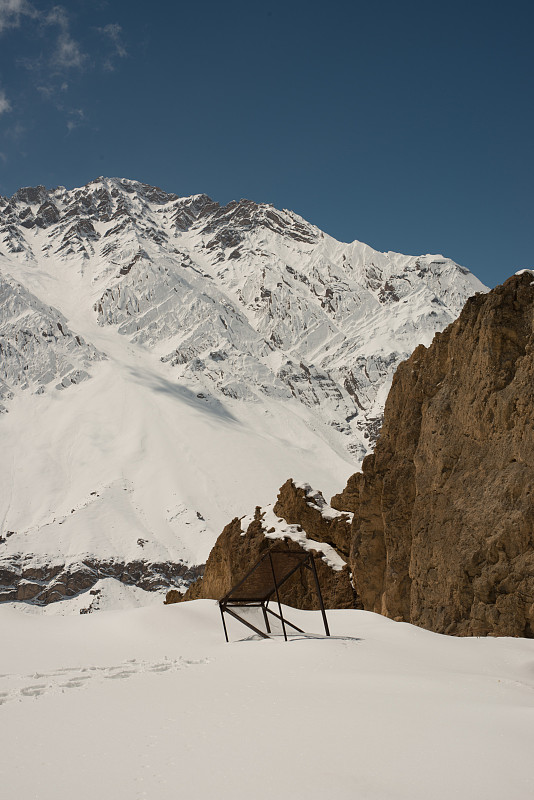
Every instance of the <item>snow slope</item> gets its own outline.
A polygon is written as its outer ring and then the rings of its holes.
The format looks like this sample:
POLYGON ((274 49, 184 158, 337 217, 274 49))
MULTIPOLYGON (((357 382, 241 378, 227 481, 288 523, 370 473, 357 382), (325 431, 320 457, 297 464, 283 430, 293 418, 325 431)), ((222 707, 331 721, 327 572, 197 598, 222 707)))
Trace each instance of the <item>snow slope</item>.
POLYGON ((212 600, 65 616, 59 612, 62 602, 43 610, 13 603, 0 607, 3 649, 0 682, 0 739, 2 784, 20 797, 53 800, 75 790, 78 800, 90 800, 97 796, 128 800, 193 794, 200 799, 328 798, 372 800, 469 800, 473 798, 527 800, 534 796, 534 777, 531 754, 534 743, 534 642, 528 639, 458 638, 441 636, 367 612, 353 611, 328 612, 332 638, 323 637, 319 612, 287 611, 289 619, 312 634, 267 641, 248 636, 246 628, 230 622, 231 644, 225 644, 218 609, 212 600))
POLYGON ((293 213, 242 200, 222 207, 203 194, 184 199, 131 180, 101 178, 77 190, 23 188, 10 199, 0 198, 0 399, 6 412, 0 418, 0 579, 0 597, 49 600, 72 594, 107 573, 128 581, 148 564, 148 586, 187 582, 186 567, 204 562, 220 530, 232 517, 250 512, 252 505, 271 503, 277 489, 288 477, 320 487, 326 495, 338 491, 373 444, 393 371, 400 360, 455 318, 468 296, 485 288, 467 270, 440 256, 415 257, 378 252, 361 243, 341 244, 293 213), (165 565, 183 564, 182 573, 166 574, 165 565))

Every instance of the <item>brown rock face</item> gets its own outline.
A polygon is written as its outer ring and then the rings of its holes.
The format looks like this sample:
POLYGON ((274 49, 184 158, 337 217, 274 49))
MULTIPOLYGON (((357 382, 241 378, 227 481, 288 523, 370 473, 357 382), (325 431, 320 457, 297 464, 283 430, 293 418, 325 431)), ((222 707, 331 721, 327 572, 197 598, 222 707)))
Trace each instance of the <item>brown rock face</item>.
POLYGON ((534 636, 534 291, 534 275, 527 273, 510 279, 486 295, 477 295, 469 300, 457 321, 436 337, 429 349, 421 346, 397 369, 385 409, 384 424, 374 453, 364 460, 362 469, 332 501, 333 507, 354 512, 350 561, 358 594, 365 608, 439 632, 463 635, 493 635, 534 636))
POLYGON ((290 478, 281 488, 275 505, 273 509, 275 514, 290 524, 296 524, 302 527, 310 539, 331 545, 346 561, 349 557, 351 536, 350 517, 345 514, 328 515, 328 507, 320 492, 315 492, 308 486, 296 486, 290 478))
MULTIPOLYGON (((327 608, 353 608, 356 604, 348 566, 334 553, 339 563, 334 569, 329 554, 328 542, 335 537, 345 538, 345 550, 350 534, 348 516, 331 514, 331 519, 324 516, 328 508, 320 493, 313 492, 308 488, 298 488, 289 480, 282 488, 274 509, 276 529, 268 521, 268 513, 257 507, 253 519, 243 532, 240 518, 236 518, 225 527, 211 552, 205 567, 204 576, 191 585, 183 598, 171 593, 167 595, 166 603, 205 598, 220 599, 239 581, 267 549, 273 546, 294 551, 304 549, 299 542, 303 543, 317 555, 316 566, 324 602, 327 608), (297 526, 291 522, 297 515, 297 510, 302 513, 297 526), (321 543, 327 545, 321 549, 321 543)), ((280 594, 282 602, 293 607, 311 610, 319 608, 312 575, 306 570, 299 570, 282 588, 280 594)))

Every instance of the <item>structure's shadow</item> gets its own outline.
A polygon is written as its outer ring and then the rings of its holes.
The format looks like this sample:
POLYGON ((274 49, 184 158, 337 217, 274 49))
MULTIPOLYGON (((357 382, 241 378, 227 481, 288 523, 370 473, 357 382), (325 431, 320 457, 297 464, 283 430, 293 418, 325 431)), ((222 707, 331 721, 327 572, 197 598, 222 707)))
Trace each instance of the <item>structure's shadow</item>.
MULTIPOLYGON (((327 640, 350 641, 359 642, 364 641, 361 637, 342 636, 335 636, 333 635, 327 636, 324 634, 301 634, 289 635, 288 633, 288 641, 296 641, 306 639, 314 639, 327 640)), ((281 635, 280 638, 284 638, 281 635)))
MULTIPOLYGON (((287 641, 292 642, 304 640, 314 640, 360 642, 364 641, 364 639, 360 637, 344 636, 328 636, 324 634, 306 633, 297 633, 293 634, 287 633, 287 641)), ((234 643, 239 643, 259 641, 267 641, 258 635, 253 634, 242 638, 234 640, 234 643)), ((284 640, 283 634, 273 634, 268 635, 270 640, 284 640)))

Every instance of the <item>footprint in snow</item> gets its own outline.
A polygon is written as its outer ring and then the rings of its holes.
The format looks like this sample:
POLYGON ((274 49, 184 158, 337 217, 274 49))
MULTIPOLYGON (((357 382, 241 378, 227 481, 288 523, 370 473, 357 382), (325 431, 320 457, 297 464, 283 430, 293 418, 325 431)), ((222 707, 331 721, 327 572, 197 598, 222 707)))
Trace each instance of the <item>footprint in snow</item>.
POLYGON ((29 680, 40 682, 21 686, 16 686, 9 690, 9 683, 18 684, 24 680, 24 676, 11 675, 4 675, 0 676, 3 685, 0 691, 0 705, 12 700, 30 698, 36 698, 51 692, 63 692, 67 689, 78 689, 91 684, 99 680, 123 680, 144 673, 165 673, 182 669, 192 666, 209 663, 209 659, 201 659, 195 660, 179 658, 156 662, 139 661, 132 659, 115 666, 102 667, 93 665, 79 668, 71 667, 57 669, 48 673, 37 672, 25 677, 29 680))
POLYGON ((119 670, 117 671, 113 670, 108 673, 104 673, 104 677, 108 679, 123 679, 128 678, 135 674, 135 670, 130 671, 126 670, 119 670))
POLYGON ((78 678, 72 679, 63 684, 59 684, 61 688, 77 688, 83 686, 85 682, 89 679, 89 676, 79 676, 78 678))
POLYGON ((20 690, 20 694, 24 696, 30 697, 34 697, 42 695, 47 689, 47 684, 37 684, 39 685, 29 686, 25 687, 20 690))

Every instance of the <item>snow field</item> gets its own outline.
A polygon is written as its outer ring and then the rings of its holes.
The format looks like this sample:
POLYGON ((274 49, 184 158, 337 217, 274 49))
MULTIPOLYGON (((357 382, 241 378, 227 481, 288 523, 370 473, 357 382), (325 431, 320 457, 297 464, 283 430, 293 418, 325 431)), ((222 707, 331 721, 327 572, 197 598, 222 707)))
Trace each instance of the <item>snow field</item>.
POLYGON ((323 637, 320 613, 287 609, 288 618, 311 634, 263 641, 229 620, 230 644, 225 643, 217 604, 210 600, 168 606, 164 605, 68 615, 7 604, 0 607, 3 648, 0 684, 1 783, 21 797, 52 800, 74 789, 80 800, 98 797, 157 799, 192 792, 196 798, 360 798, 370 800, 530 799, 534 794, 531 754, 534 741, 534 642, 516 639, 463 639, 441 636, 364 611, 329 611, 332 638, 323 637))
MULTIPOLYGON (((112 353, 108 360, 97 365, 92 380, 67 392, 34 397, 24 394, 1 422, 4 458, 0 460, 0 483, 5 489, 0 500, 0 519, 5 529, 17 532, 3 544, 2 557, 8 559, 27 552, 44 563, 75 563, 88 555, 104 560, 109 559, 204 563, 221 529, 235 516, 249 512, 255 503, 269 503, 287 477, 309 478, 330 494, 345 483, 354 467, 331 449, 290 406, 283 408, 274 402, 263 407, 228 401, 225 411, 211 408, 182 387, 165 380, 164 367, 153 366, 148 353, 125 354, 112 353)), ((127 342, 118 338, 120 348, 127 351, 127 342)))

